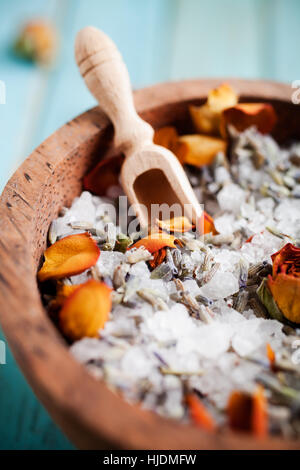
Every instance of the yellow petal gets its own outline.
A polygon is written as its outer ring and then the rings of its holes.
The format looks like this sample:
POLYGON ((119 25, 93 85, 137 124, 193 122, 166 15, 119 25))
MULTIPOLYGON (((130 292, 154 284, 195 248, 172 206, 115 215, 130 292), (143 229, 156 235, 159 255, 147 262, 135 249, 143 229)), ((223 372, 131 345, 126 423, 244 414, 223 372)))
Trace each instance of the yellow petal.
POLYGON ((218 152, 226 152, 227 144, 223 139, 196 134, 192 135, 187 135, 179 137, 177 146, 176 150, 176 154, 178 158, 182 164, 188 164, 200 167, 202 166, 209 165, 214 161, 215 157, 218 152))
POLYGON ((82 234, 71 235, 64 238, 51 245, 44 253, 45 260, 42 267, 38 273, 38 279, 42 282, 51 279, 59 279, 81 273, 96 263, 100 255, 100 249, 89 233, 80 233, 82 234))
POLYGON ((274 280, 270 275, 268 281, 268 286, 275 301, 278 307, 281 312, 289 321, 300 324, 300 277, 296 277, 282 273, 279 273, 274 280))
POLYGON ((74 341, 86 337, 99 337, 99 330, 103 328, 111 310, 111 289, 105 283, 94 280, 90 280, 85 283, 80 285, 66 300, 59 314, 59 321, 60 327, 65 336, 74 341))
POLYGON ((142 246, 146 249, 151 253, 153 253, 161 249, 162 248, 167 247, 176 248, 175 242, 176 238, 174 236, 165 234, 166 233, 156 232, 158 233, 153 233, 146 237, 138 241, 128 249, 137 248, 138 248, 142 246))
POLYGON ((157 218, 156 222, 158 226, 161 230, 164 230, 170 232, 182 232, 180 233, 186 232, 191 230, 195 227, 190 221, 187 217, 181 216, 179 217, 174 217, 170 219, 166 220, 158 220, 157 218))
POLYGON ((176 128, 172 126, 166 126, 156 130, 155 131, 153 140, 156 145, 160 145, 172 151, 174 151, 177 142, 178 136, 176 128))
POLYGON ((189 110, 195 128, 198 133, 210 134, 218 136, 220 133, 221 114, 224 109, 234 106, 238 101, 238 96, 228 84, 223 84, 217 88, 210 91, 208 95, 207 102, 201 106, 190 106, 189 110))

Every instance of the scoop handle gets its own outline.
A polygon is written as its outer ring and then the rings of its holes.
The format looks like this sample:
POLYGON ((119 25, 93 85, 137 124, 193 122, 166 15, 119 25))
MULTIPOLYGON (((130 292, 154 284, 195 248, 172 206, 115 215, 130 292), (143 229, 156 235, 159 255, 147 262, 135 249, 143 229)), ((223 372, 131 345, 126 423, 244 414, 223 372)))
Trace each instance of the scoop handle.
POLYGON ((127 155, 133 153, 140 147, 152 142, 153 136, 153 130, 151 126, 140 118, 135 110, 128 71, 119 51, 114 43, 105 33, 94 27, 88 26, 79 31, 76 37, 75 46, 75 56, 77 64, 88 88, 98 102, 100 107, 107 116, 113 123, 115 131, 115 145, 127 155))

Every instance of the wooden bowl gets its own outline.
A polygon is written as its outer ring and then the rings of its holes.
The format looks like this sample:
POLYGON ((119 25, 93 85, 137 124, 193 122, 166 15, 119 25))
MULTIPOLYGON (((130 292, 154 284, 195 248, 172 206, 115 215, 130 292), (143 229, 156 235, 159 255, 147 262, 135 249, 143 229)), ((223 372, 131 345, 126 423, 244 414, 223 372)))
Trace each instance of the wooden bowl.
MULTIPOLYGON (((130 405, 107 388, 105 383, 97 381, 69 354, 67 345, 48 317, 42 305, 35 275, 47 242, 47 233, 50 222, 57 216, 61 207, 70 205, 74 197, 80 194, 82 187, 82 176, 99 160, 103 148, 111 145, 112 129, 104 115, 95 107, 62 127, 40 145, 20 167, 6 185, 0 201, 0 320, 13 353, 32 388, 53 418, 75 445, 84 449, 299 449, 300 443, 277 438, 257 440, 248 435, 229 433, 208 434, 191 425, 183 425, 130 405)), ((155 127, 176 124, 181 131, 188 131, 191 125, 188 116, 188 104, 203 102, 209 90, 224 80, 196 80, 155 86, 135 92, 135 101, 139 113, 155 127)), ((244 101, 268 101, 273 103, 279 115, 279 123, 273 135, 282 142, 295 137, 300 139, 300 107, 291 103, 291 90, 289 86, 270 82, 235 80, 225 80, 231 83, 244 101)))

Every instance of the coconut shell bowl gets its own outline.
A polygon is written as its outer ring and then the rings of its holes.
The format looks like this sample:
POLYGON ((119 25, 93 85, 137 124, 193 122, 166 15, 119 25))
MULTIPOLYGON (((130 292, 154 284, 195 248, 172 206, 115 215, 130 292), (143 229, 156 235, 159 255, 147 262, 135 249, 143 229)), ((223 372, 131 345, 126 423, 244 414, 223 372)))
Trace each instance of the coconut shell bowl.
MULTIPOLYGON (((67 344, 49 318, 42 304, 36 276, 47 242, 47 234, 50 223, 56 217, 63 206, 69 206, 74 198, 81 193, 83 177, 111 147, 113 134, 111 125, 99 109, 94 108, 75 118, 59 129, 39 146, 18 169, 6 185, 0 201, 0 321, 13 354, 33 390, 55 421, 78 448, 88 449, 300 449, 300 442, 270 437, 261 441, 247 434, 223 433, 206 433, 192 425, 180 424, 126 403, 123 399, 108 388, 104 382, 96 380, 69 354, 67 344)), ((196 80, 158 85, 135 92, 135 102, 138 113, 155 128, 175 124, 181 133, 191 131, 188 110, 188 104, 199 104, 204 102, 210 90, 220 84, 224 80, 196 80)), ((268 101, 274 106, 279 118, 273 134, 280 144, 292 138, 300 139, 300 107, 291 103, 291 87, 282 84, 260 81, 228 80, 239 94, 241 101, 268 101)))

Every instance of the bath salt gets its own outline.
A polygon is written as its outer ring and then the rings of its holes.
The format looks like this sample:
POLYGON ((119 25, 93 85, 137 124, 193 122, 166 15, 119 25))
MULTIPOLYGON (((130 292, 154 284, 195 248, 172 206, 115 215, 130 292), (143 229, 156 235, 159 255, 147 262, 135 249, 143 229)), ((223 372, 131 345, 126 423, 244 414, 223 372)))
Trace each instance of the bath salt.
MULTIPOLYGON (((278 401, 278 406, 287 411, 284 415, 289 417, 290 398, 300 387, 300 373, 297 365, 292 362, 293 342, 299 338, 299 330, 270 317, 259 300, 256 292, 261 283, 272 271, 272 255, 288 243, 300 244, 300 199, 293 196, 299 182, 299 169, 289 163, 291 155, 300 155, 300 143, 283 149, 269 136, 259 134, 254 127, 235 135, 231 153, 232 166, 223 165, 221 155, 210 167, 186 169, 195 193, 211 210, 215 231, 204 235, 193 230, 183 233, 174 233, 175 246, 164 246, 160 251, 161 260, 155 265, 155 254, 143 247, 130 249, 132 242, 139 239, 138 233, 124 234, 109 207, 114 206, 121 191, 118 187, 111 188, 106 196, 100 198, 85 191, 52 222, 48 238, 51 244, 70 234, 89 232, 101 250, 96 265, 85 271, 61 280, 62 285, 77 286, 93 279, 107 284, 111 288, 112 308, 107 320, 98 337, 84 337, 70 345, 70 353, 98 379, 105 380, 111 388, 119 392, 131 403, 136 403, 161 415, 183 422, 190 420, 186 402, 186 391, 196 394, 208 406, 219 427, 226 426, 226 414, 228 399, 236 389, 252 395, 260 384, 264 385, 267 397, 278 401), (274 353, 279 369, 272 369, 268 355, 270 349, 274 353)), ((288 418, 270 418, 270 428, 280 434, 299 435, 299 422, 291 423, 288 418)))
POLYGON ((214 300, 225 298, 234 294, 239 290, 239 285, 238 280, 232 273, 228 272, 217 272, 209 282, 200 288, 200 293, 204 296, 210 298, 214 300))
POLYGON ((235 184, 231 183, 232 184, 227 184, 218 192, 217 198, 219 205, 222 210, 231 212, 235 213, 239 213, 241 204, 245 201, 246 197, 245 191, 235 184))

